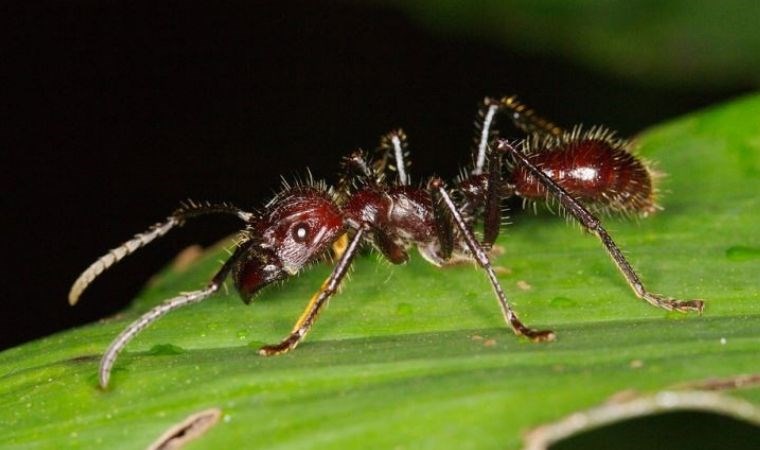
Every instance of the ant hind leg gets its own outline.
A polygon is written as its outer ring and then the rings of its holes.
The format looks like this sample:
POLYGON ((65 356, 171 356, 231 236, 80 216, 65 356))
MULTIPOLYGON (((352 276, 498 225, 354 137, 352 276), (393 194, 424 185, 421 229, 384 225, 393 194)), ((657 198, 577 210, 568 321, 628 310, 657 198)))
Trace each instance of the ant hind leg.
POLYGON ((686 300, 681 300, 649 292, 611 237, 601 224, 601 222, 563 188, 547 175, 533 164, 519 151, 512 146, 505 140, 500 140, 495 144, 498 151, 512 155, 518 163, 523 165, 543 186, 557 198, 562 206, 585 228, 598 237, 609 255, 637 296, 654 306, 665 310, 683 312, 694 311, 701 313, 704 307, 704 301, 698 299, 686 300))

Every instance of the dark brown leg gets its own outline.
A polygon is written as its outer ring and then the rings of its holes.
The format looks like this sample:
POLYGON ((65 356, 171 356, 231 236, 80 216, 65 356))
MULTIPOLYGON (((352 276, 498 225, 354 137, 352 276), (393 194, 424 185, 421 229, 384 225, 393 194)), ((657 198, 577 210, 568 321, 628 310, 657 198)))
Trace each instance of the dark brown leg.
POLYGON ((511 154, 518 162, 524 166, 545 186, 547 190, 557 197, 563 207, 568 211, 588 230, 596 235, 601 241, 613 261, 637 296, 652 305, 669 311, 673 310, 682 312, 693 311, 702 312, 704 305, 703 300, 680 300, 649 292, 644 286, 640 279, 615 243, 596 217, 594 216, 557 183, 534 165, 520 152, 512 146, 505 140, 498 140, 496 146, 498 151, 511 154))
MULTIPOLYGON (((498 237, 501 224, 501 201, 503 194, 501 190, 501 155, 490 151, 489 144, 496 135, 494 128, 496 118, 503 107, 500 101, 486 97, 483 102, 478 112, 476 123, 476 135, 475 140, 476 146, 473 150, 473 168, 470 172, 470 179, 460 180, 460 189, 465 184, 469 186, 465 190, 469 191, 469 197, 467 211, 459 211, 467 217, 467 222, 474 221, 473 215, 482 207, 484 214, 484 238, 482 244, 485 248, 490 248, 498 237), (487 181, 487 187, 483 193, 483 181, 487 181), (488 172, 484 173, 487 165, 488 172)), ((430 192, 435 196, 435 191, 430 192)))
MULTIPOLYGON (((449 211, 442 198, 438 190, 433 188, 429 183, 427 188, 433 200, 433 208, 435 223, 435 229, 438 239, 440 247, 439 258, 443 261, 447 261, 451 258, 454 246, 454 232, 451 221, 449 211)), ((435 180, 434 178, 431 182, 435 180)))
POLYGON ((547 120, 540 117, 533 111, 518 101, 516 96, 499 99, 486 98, 479 111, 477 123, 478 135, 476 139, 477 145, 474 156, 474 167, 470 175, 477 176, 483 174, 486 164, 488 164, 488 186, 484 202, 484 235, 481 245, 487 249, 491 248, 498 237, 501 226, 501 199, 510 194, 504 193, 504 186, 501 179, 501 154, 490 151, 489 144, 496 135, 493 129, 497 116, 501 113, 508 112, 512 121, 517 128, 530 134, 558 136, 562 134, 562 129, 547 120))
POLYGON ((258 353, 263 356, 269 356, 281 354, 289 351, 295 348, 306 335, 316 320, 321 309, 336 291, 349 268, 364 235, 364 229, 359 228, 350 243, 348 247, 340 258, 328 279, 324 282, 320 289, 311 299, 304 312, 296 323, 291 333, 278 344, 262 346, 258 353))
POLYGON ((486 272, 490 282, 499 302, 504 318, 507 323, 517 335, 522 335, 527 337, 534 341, 549 341, 555 339, 555 333, 549 330, 534 330, 524 325, 519 319, 507 300, 504 292, 497 278, 486 252, 477 241, 465 223, 463 218, 446 191, 442 180, 434 177, 429 184, 432 190, 436 190, 441 199, 448 209, 455 224, 458 227, 475 259, 478 263, 486 272))
POLYGON ((407 262, 409 258, 407 251, 401 246, 395 243, 386 231, 377 229, 373 229, 373 242, 387 260, 394 264, 403 264, 407 262))
POLYGON ((252 244, 252 240, 239 245, 236 250, 212 279, 206 287, 200 290, 186 293, 166 301, 145 313, 123 330, 111 343, 101 359, 99 371, 99 380, 101 388, 106 389, 110 378, 110 373, 118 355, 131 340, 141 331, 166 314, 181 307, 200 302, 217 292, 234 265, 245 253, 252 244))
POLYGON ((501 209, 502 192, 501 167, 501 161, 502 155, 491 151, 489 158, 488 188, 486 195, 484 213, 484 229, 482 246, 487 249, 491 248, 498 237, 500 231, 502 214, 501 209))
POLYGON ((528 134, 537 134, 541 136, 560 136, 563 131, 561 128, 549 121, 539 116, 532 110, 517 100, 516 96, 504 97, 500 102, 502 107, 510 112, 510 117, 515 126, 528 134))

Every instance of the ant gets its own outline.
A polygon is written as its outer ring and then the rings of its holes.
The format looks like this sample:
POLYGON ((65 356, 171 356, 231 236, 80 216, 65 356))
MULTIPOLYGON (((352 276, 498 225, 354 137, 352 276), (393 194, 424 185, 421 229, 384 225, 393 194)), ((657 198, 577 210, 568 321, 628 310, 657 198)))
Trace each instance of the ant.
POLYGON ((339 287, 361 245, 369 243, 394 265, 407 262, 409 249, 415 245, 423 258, 439 268, 462 260, 475 261, 486 273, 506 323, 514 333, 536 342, 555 340, 554 331, 533 329, 522 323, 509 303, 488 257, 501 228, 501 202, 512 197, 520 197, 525 202, 556 202, 588 231, 596 235, 638 298, 664 310, 703 312, 703 300, 679 300, 649 292, 606 230, 592 212, 645 216, 657 211, 652 169, 630 151, 631 144, 604 127, 563 129, 542 118, 513 97, 484 100, 479 111, 472 165, 449 187, 438 177, 432 177, 423 185, 412 185, 409 169, 407 136, 399 129, 383 135, 377 152, 372 157, 362 150, 355 151, 342 160, 342 175, 335 189, 316 182, 287 185, 258 212, 247 212, 227 203, 185 203, 166 219, 102 256, 80 275, 69 292, 69 301, 73 306, 87 286, 107 268, 189 219, 206 214, 232 214, 246 224, 234 251, 205 288, 174 297, 146 312, 115 337, 100 361, 99 380, 102 389, 108 386, 111 370, 120 351, 142 330, 170 311, 204 300, 217 292, 229 275, 246 305, 262 288, 297 274, 307 265, 327 256, 332 249, 338 258, 330 275, 315 293, 289 335, 277 344, 260 347, 260 356, 278 355, 294 349, 309 332, 322 308, 339 287), (515 144, 497 138, 493 124, 499 113, 507 113, 514 125, 528 136, 515 144), (480 240, 474 230, 479 216, 484 224, 480 240))

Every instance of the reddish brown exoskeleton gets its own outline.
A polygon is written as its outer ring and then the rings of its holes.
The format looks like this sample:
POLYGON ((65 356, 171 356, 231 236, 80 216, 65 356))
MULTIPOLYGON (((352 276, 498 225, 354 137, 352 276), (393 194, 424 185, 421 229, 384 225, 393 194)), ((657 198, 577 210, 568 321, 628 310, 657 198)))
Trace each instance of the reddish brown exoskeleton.
POLYGON ((246 304, 266 285, 289 278, 335 249, 338 258, 333 271, 313 297, 288 336, 278 344, 261 347, 259 354, 269 356, 293 350, 308 332, 328 299, 335 293, 362 244, 370 244, 394 265, 407 262, 409 249, 415 246, 425 259, 438 267, 460 260, 474 261, 486 272, 506 323, 515 333, 536 341, 554 340, 554 332, 529 328, 518 319, 494 273, 488 253, 498 236, 501 224, 501 202, 515 196, 528 201, 553 201, 601 240, 602 244, 637 296, 655 306, 668 310, 702 312, 702 300, 678 300, 649 292, 592 211, 606 211, 645 216, 657 210, 652 172, 644 162, 631 153, 629 143, 604 128, 564 130, 534 114, 511 96, 500 100, 486 99, 480 111, 472 165, 448 189, 440 178, 432 177, 422 186, 410 183, 406 135, 399 129, 382 137, 378 153, 371 157, 359 150, 344 158, 342 179, 336 189, 313 181, 286 187, 257 213, 246 212, 228 204, 185 204, 165 220, 106 254, 84 271, 72 286, 68 299, 73 305, 95 277, 126 256, 194 216, 219 213, 235 215, 246 224, 235 250, 205 288, 177 296, 150 310, 127 327, 110 345, 100 363, 100 386, 106 388, 117 355, 137 333, 171 310, 204 300, 218 291, 229 275, 246 304), (499 112, 508 112, 513 123, 529 136, 515 145, 496 137, 492 127, 499 112), (482 239, 476 238, 475 225, 482 216, 482 239))

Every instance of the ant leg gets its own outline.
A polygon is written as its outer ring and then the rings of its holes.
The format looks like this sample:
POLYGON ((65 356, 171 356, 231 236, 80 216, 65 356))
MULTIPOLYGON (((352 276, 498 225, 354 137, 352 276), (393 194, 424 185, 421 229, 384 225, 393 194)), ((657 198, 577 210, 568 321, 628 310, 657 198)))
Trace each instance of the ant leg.
POLYGON ((83 271, 71 287, 68 297, 70 305, 76 304, 83 291, 101 274, 107 269, 137 250, 145 246, 157 238, 163 236, 176 226, 181 226, 187 219, 203 215, 218 213, 223 213, 235 215, 246 223, 252 218, 253 214, 243 211, 236 207, 225 203, 218 204, 206 203, 199 204, 192 202, 185 203, 163 222, 158 223, 150 227, 146 232, 137 234, 130 240, 111 250, 93 263, 83 271))
POLYGON ((378 173, 382 173, 386 167, 396 171, 398 175, 398 185, 410 185, 410 177, 407 172, 409 165, 405 158, 409 156, 408 149, 408 144, 407 137, 403 130, 399 129, 390 132, 381 137, 379 150, 383 152, 382 158, 375 163, 375 169, 378 173), (395 166, 387 166, 387 158, 392 151, 395 161, 395 166))
POLYGON ((601 241, 613 261, 637 296, 654 306, 670 311, 674 310, 679 312, 696 311, 701 313, 704 307, 704 302, 698 299, 690 300, 679 300, 650 292, 646 289, 638 276, 626 259, 611 237, 603 227, 598 219, 585 208, 564 189, 551 178, 533 164, 519 151, 512 146, 505 140, 500 140, 496 143, 498 151, 510 154, 529 170, 534 177, 550 192, 559 199, 562 206, 568 211, 588 230, 594 233, 601 241))
POLYGON ((188 305, 200 302, 217 292, 232 268, 251 246, 253 241, 247 241, 238 246, 236 250, 212 279, 205 288, 178 296, 168 300, 146 312, 121 332, 111 343, 100 361, 99 374, 99 381, 102 389, 106 389, 110 378, 111 370, 119 354, 124 348, 138 333, 169 312, 188 305))
POLYGON ((489 159, 489 163, 488 186, 485 201, 483 232, 483 240, 481 244, 485 249, 491 249, 499 234, 501 226, 501 202, 502 198, 501 161, 501 154, 492 152, 489 159))
POLYGON ((396 243, 386 231, 381 229, 374 229, 373 232, 372 240, 375 246, 382 254, 385 258, 393 264, 403 264, 407 262, 409 258, 407 251, 400 245, 396 243))
POLYGON ((304 311, 297 321, 289 335, 278 344, 262 346, 259 350, 259 354, 263 356, 270 356, 285 353, 295 348, 309 331, 316 320, 321 309, 335 292, 346 274, 365 232, 364 228, 359 228, 328 278, 324 282, 317 293, 313 295, 304 311))
POLYGON ((337 191, 343 196, 348 197, 353 186, 358 182, 364 185, 374 186, 379 184, 383 178, 382 170, 368 164, 366 158, 366 154, 362 149, 358 149, 341 159, 341 169, 337 187, 337 191))
POLYGON ((470 175, 478 175, 482 174, 486 161, 486 156, 488 148, 488 144, 493 136, 491 129, 496 115, 502 106, 499 102, 487 97, 484 101, 478 113, 478 117, 483 119, 476 123, 476 129, 479 129, 480 135, 477 144, 476 153, 474 156, 474 167, 470 175))
POLYGON ((490 282, 499 302, 504 318, 507 323, 517 335, 525 336, 536 342, 554 340, 555 336, 554 332, 550 330, 535 330, 528 327, 521 322, 508 302, 505 294, 498 280, 485 250, 480 246, 470 230, 469 230, 460 213, 446 191, 442 180, 434 177, 428 185, 440 195, 441 199, 448 209, 456 225, 459 229, 475 259, 478 263, 486 272, 490 282))
POLYGON ((433 207, 435 230, 439 245, 438 256, 442 264, 450 264, 454 247, 454 231, 451 225, 449 210, 445 205, 443 200, 438 190, 432 188, 432 184, 435 179, 432 179, 428 184, 428 190, 431 194, 433 202, 433 207))
POLYGON ((531 109, 517 100, 517 96, 509 96, 500 100, 501 106, 511 112, 511 118, 514 125, 519 129, 528 134, 536 134, 540 136, 560 136, 563 132, 562 128, 539 116, 531 109))
POLYGON ((484 171, 488 149, 488 144, 496 135, 492 130, 496 115, 505 110, 511 111, 510 118, 517 128, 529 134, 560 136, 564 130, 551 122, 539 116, 532 110, 517 100, 516 95, 496 100, 489 97, 485 98, 478 113, 478 120, 476 124, 479 134, 476 140, 477 144, 474 157, 474 167, 470 175, 481 175, 484 171))

